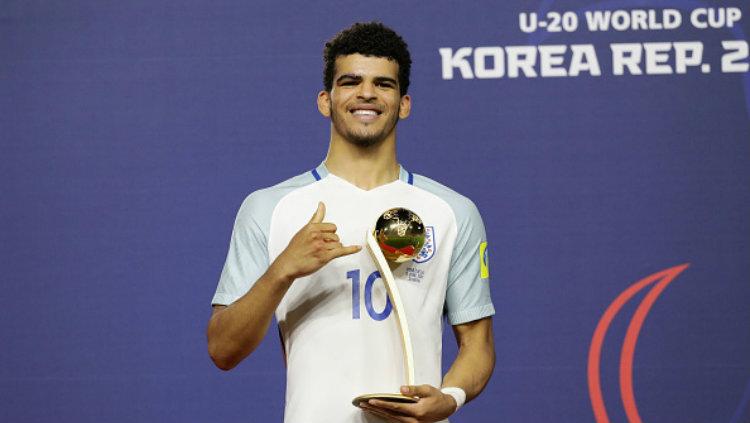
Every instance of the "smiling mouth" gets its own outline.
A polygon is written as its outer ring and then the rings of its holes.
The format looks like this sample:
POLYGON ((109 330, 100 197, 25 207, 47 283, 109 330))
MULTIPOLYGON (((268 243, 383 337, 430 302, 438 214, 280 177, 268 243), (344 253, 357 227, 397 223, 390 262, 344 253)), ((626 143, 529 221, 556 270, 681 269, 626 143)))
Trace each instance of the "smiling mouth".
POLYGON ((370 122, 376 120, 381 113, 379 111, 371 109, 353 109, 350 113, 357 118, 357 120, 364 122, 370 122))

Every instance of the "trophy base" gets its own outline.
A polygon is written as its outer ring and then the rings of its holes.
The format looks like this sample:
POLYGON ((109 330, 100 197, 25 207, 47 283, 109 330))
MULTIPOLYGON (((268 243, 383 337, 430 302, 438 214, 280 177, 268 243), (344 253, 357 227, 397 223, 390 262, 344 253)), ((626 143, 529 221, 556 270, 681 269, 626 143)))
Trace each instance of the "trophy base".
POLYGON ((395 402, 402 403, 416 403, 418 400, 418 398, 406 396, 401 394, 393 393, 375 393, 373 394, 366 394, 358 396, 352 400, 352 405, 359 407, 360 402, 366 402, 371 399, 375 399, 385 401, 395 402))

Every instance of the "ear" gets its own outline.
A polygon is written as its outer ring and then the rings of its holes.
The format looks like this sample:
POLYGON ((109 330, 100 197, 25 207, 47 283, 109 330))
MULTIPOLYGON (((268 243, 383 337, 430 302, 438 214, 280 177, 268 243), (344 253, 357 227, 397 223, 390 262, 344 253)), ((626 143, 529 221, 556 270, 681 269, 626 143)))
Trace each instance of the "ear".
POLYGON ((411 99, 409 95, 406 95, 402 96, 400 101, 399 118, 401 119, 405 119, 409 116, 411 107, 411 99))
POLYGON ((330 117, 331 113, 330 94, 326 91, 319 91, 317 98, 317 106, 319 111, 322 115, 326 117, 330 117))

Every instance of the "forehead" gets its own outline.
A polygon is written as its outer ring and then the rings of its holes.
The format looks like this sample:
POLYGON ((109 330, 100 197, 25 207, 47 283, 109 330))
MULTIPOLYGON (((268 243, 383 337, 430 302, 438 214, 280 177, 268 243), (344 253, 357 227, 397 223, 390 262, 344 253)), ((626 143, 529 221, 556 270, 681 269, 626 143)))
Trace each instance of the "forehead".
POLYGON ((396 80, 398 76, 398 63, 394 60, 382 57, 370 56, 366 56, 359 54, 352 54, 337 57, 335 63, 335 69, 334 80, 339 76, 345 74, 352 74, 364 77, 389 77, 396 80))

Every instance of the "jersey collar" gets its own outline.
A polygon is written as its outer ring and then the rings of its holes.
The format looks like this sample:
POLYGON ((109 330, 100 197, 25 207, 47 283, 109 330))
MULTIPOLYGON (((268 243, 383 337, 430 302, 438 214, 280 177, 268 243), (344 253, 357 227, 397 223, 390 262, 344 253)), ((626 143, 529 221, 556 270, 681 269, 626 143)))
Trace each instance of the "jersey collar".
MULTIPOLYGON (((330 173, 323 162, 321 164, 312 170, 311 171, 312 176, 318 181, 326 177, 330 173)), ((405 169, 399 163, 399 180, 413 186, 414 179, 414 175, 410 172, 405 169)))

